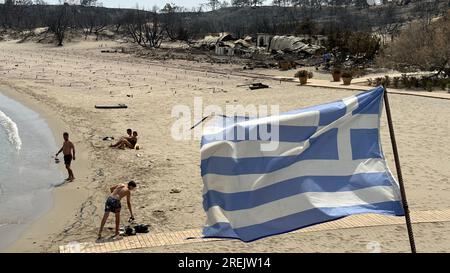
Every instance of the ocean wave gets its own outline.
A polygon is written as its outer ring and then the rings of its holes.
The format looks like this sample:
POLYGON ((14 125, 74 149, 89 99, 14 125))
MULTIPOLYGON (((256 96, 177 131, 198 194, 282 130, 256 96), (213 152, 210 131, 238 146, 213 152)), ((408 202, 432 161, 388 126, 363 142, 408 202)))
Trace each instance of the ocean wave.
POLYGON ((13 121, 4 113, 0 110, 0 127, 4 128, 8 136, 9 141, 15 148, 18 152, 21 149, 22 143, 21 139, 19 135, 19 131, 16 123, 13 121))

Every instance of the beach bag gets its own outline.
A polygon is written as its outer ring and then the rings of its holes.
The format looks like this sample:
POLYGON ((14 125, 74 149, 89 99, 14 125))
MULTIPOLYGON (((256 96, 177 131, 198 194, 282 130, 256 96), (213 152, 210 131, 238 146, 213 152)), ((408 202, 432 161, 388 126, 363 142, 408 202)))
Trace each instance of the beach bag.
POLYGON ((149 231, 148 225, 138 224, 140 225, 136 225, 134 228, 135 232, 138 233, 148 233, 149 231))
POLYGON ((136 235, 136 231, 130 226, 127 226, 125 229, 125 235, 129 236, 136 235))

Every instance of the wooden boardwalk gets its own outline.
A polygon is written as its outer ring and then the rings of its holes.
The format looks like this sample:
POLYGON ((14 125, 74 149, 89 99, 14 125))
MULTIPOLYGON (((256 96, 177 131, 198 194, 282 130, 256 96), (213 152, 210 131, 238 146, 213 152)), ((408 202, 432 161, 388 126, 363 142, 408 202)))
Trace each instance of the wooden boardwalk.
MULTIPOLYGON (((365 78, 358 79, 353 79, 352 84, 344 86, 342 82, 335 82, 327 80, 316 79, 312 78, 313 79, 308 79, 306 86, 315 87, 328 88, 340 90, 367 91, 375 87, 366 85, 367 79, 365 78)), ((450 93, 446 93, 442 91, 426 92, 428 91, 410 91, 399 89, 387 88, 389 94, 403 95, 414 96, 437 99, 450 100, 450 93)), ((294 82, 299 82, 298 78, 290 77, 284 77, 274 76, 273 79, 294 82)))
MULTIPOLYGON (((139 234, 135 236, 125 237, 121 239, 99 242, 70 243, 59 247, 60 253, 99 253, 116 252, 142 248, 149 248, 170 245, 176 245, 192 243, 204 243, 226 239, 202 239, 201 229, 192 229, 182 231, 152 234, 139 234)), ((354 228, 399 225, 405 224, 404 217, 399 217, 370 214, 350 216, 339 220, 325 223, 309 227, 292 232, 293 233, 301 233, 354 228)), ((413 224, 422 223, 450 222, 450 208, 443 210, 421 211, 415 211, 411 212, 411 216, 413 224)))
MULTIPOLYGON (((307 86, 329 88, 340 89, 360 91, 366 91, 371 89, 375 87, 365 85, 361 85, 365 82, 356 81, 350 85, 344 85, 340 82, 334 82, 323 80, 309 79, 310 83, 307 83, 307 86)), ((416 91, 407 91, 399 89, 387 88, 389 94, 405 95, 422 97, 429 98, 437 99, 450 100, 450 93, 446 93, 439 91, 440 92, 416 91)))

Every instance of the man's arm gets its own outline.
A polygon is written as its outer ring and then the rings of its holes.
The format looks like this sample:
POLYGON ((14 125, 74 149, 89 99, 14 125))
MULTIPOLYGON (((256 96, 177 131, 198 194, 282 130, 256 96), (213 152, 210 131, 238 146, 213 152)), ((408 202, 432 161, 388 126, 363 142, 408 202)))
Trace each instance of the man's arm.
POLYGON ((72 144, 73 158, 74 161, 76 159, 75 154, 75 147, 73 143, 72 144))
POLYGON ((127 205, 130 212, 130 215, 133 220, 134 218, 134 216, 132 210, 131 203, 130 198, 131 200, 131 194, 128 190, 127 197, 127 205))
POLYGON ((110 188, 110 192, 112 193, 119 185, 116 185, 110 188))
POLYGON ((56 157, 57 156, 62 152, 63 148, 62 146, 61 149, 56 153, 56 157))

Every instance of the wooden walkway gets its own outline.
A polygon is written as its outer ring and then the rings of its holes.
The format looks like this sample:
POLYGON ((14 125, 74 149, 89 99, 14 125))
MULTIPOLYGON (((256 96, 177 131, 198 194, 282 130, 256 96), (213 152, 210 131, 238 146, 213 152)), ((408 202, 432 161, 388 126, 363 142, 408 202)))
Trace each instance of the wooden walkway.
MULTIPOLYGON (((369 90, 375 87, 364 85, 363 86, 364 82, 355 81, 352 85, 344 85, 340 82, 334 82, 323 80, 309 79, 310 83, 307 83, 307 86, 320 87, 329 88, 350 90, 361 91, 365 91, 369 90)), ((387 88, 389 94, 405 95, 423 97, 429 98, 438 99, 450 100, 450 93, 446 93, 439 91, 432 92, 422 91, 406 91, 398 89, 387 88)))
MULTIPOLYGON (((204 243, 213 241, 226 240, 226 239, 202 239, 201 229, 191 229, 182 231, 152 234, 139 234, 135 236, 125 237, 115 240, 100 242, 71 243, 59 247, 60 253, 99 253, 116 252, 142 248, 149 248, 170 245, 176 245, 192 243, 204 243)), ((399 225, 405 224, 404 217, 399 217, 370 214, 354 215, 339 220, 313 226, 298 230, 291 233, 301 233, 354 228, 399 225)), ((413 224, 423 223, 450 222, 450 209, 444 210, 420 211, 411 212, 411 216, 413 224)))
MULTIPOLYGON (((307 84, 308 86, 339 89, 361 91, 365 91, 369 90, 375 87, 371 87, 366 85, 360 85, 359 86, 360 82, 356 82, 350 85, 344 85, 339 82, 333 82, 322 80, 318 80, 310 79, 312 82, 307 84)), ((396 89, 391 88, 387 88, 389 94, 404 95, 423 97, 428 98, 439 99, 450 100, 450 93, 438 92, 416 91, 407 91, 396 89)))
MULTIPOLYGON (((343 85, 342 82, 336 82, 325 80, 317 79, 311 78, 313 79, 308 79, 306 86, 314 87, 329 88, 341 90, 367 91, 375 87, 373 87, 366 85, 367 79, 354 79, 350 85, 343 85)), ((437 99, 450 100, 450 93, 446 93, 442 91, 426 92, 428 91, 409 91, 398 89, 388 88, 388 93, 391 94, 403 95, 423 97, 437 99)), ((282 77, 276 76, 272 79, 294 82, 299 82, 298 78, 290 77, 282 77)))

